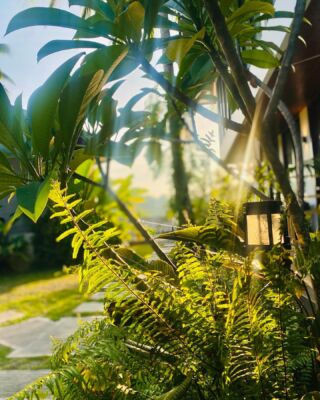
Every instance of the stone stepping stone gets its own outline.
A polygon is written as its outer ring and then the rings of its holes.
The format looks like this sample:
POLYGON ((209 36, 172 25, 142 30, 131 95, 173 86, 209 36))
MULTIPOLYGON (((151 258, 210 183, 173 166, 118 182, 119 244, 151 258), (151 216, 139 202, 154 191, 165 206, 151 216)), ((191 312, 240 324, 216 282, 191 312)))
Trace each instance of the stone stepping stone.
POLYGON ((100 314, 104 312, 104 307, 103 303, 95 301, 90 301, 92 302, 85 302, 76 307, 73 312, 79 314, 100 314))
POLYGON ((33 357, 50 356, 52 353, 52 339, 55 338, 62 339, 66 339, 70 335, 75 332, 79 325, 79 319, 70 317, 68 318, 63 318, 58 321, 56 321, 47 329, 42 332, 38 333, 36 340, 31 340, 27 346, 21 347, 15 350, 9 354, 8 358, 26 358, 33 357))
POLYGON ((94 294, 90 297, 90 300, 95 301, 103 301, 105 297, 105 293, 103 292, 98 292, 94 294))
POLYGON ((14 349, 27 347, 33 340, 38 340, 44 336, 47 332, 51 332, 55 323, 49 319, 40 317, 35 317, 37 318, 32 318, 23 322, 5 327, 0 328, 0 343, 6 346, 14 349))
POLYGON ((76 331, 82 320, 83 322, 92 320, 96 317, 85 317, 80 319, 76 317, 68 317, 62 318, 58 321, 54 321, 44 318, 39 317, 30 319, 21 323, 2 328, 0 328, 0 342, 13 350, 8 356, 8 358, 29 358, 46 356, 50 356, 52 353, 52 338, 64 339, 76 331))
POLYGON ((25 316, 24 315, 24 314, 20 312, 18 312, 14 310, 8 310, 10 311, 1 312, 0 315, 0 325, 4 323, 5 323, 19 319, 25 316))
POLYGON ((27 385, 31 383, 37 379, 49 373, 49 370, 36 370, 32 371, 22 370, 0 370, 0 398, 4 399, 20 391, 27 385))

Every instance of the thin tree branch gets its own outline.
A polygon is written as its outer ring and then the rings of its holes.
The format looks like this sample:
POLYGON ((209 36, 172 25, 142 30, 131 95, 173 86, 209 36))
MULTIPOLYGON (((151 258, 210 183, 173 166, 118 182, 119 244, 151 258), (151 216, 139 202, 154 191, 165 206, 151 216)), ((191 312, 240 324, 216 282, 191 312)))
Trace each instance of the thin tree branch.
POLYGON ((141 53, 137 49, 138 54, 141 64, 143 70, 146 73, 167 92, 170 96, 186 105, 187 107, 195 112, 200 114, 207 119, 213 122, 218 123, 223 123, 225 127, 229 129, 237 132, 241 132, 243 128, 241 124, 235 122, 227 119, 222 118, 217 114, 191 99, 176 87, 175 87, 158 72, 141 53))
POLYGON ((105 185, 94 181, 90 179, 75 172, 73 172, 73 176, 78 179, 93 186, 95 186, 104 189, 110 196, 110 197, 114 199, 118 205, 121 211, 127 216, 129 220, 140 233, 144 238, 150 245, 160 259, 168 263, 175 271, 177 268, 175 265, 163 251, 149 233, 143 226, 140 222, 132 213, 126 205, 117 195, 110 187, 109 185, 105 187, 105 185))
POLYGON ((276 111, 279 101, 282 96, 285 85, 287 81, 288 75, 290 71, 298 37, 302 23, 305 9, 305 0, 297 0, 295 9, 294 13, 294 17, 292 25, 291 32, 289 39, 288 45, 282 60, 280 70, 277 76, 276 82, 273 89, 272 96, 269 103, 264 116, 264 119, 267 120, 272 117, 272 116, 276 111))
POLYGON ((212 46, 209 50, 209 55, 212 61, 220 75, 228 90, 230 94, 234 99, 238 105, 242 112, 245 117, 250 120, 250 116, 249 115, 245 104, 233 79, 218 53, 212 46))
MULTIPOLYGON (((303 155, 301 137, 295 121, 290 111, 284 102, 280 100, 278 105, 278 109, 287 123, 290 132, 295 154, 296 167, 297 181, 297 193, 298 201, 301 207, 303 205, 304 195, 304 174, 303 155)), ((270 88, 258 78, 253 74, 249 72, 250 76, 250 80, 255 86, 259 86, 266 95, 271 99, 272 93, 272 89, 270 88)))
POLYGON ((287 80, 291 65, 299 32, 303 18, 305 6, 305 0, 297 0, 295 10, 295 14, 288 46, 284 55, 281 66, 273 91, 272 96, 262 120, 261 133, 261 141, 263 149, 275 175, 285 199, 296 233, 299 243, 307 250, 310 239, 308 227, 305 220, 303 208, 300 206, 296 196, 292 189, 288 175, 278 156, 278 151, 273 141, 273 137, 270 133, 274 131, 275 114, 287 80))
POLYGON ((269 124, 265 121, 263 125, 260 141, 262 145, 262 147, 267 159, 271 166, 274 174, 281 189, 290 215, 292 220, 299 243, 303 246, 307 245, 310 241, 308 228, 305 219, 303 210, 300 206, 294 193, 290 183, 287 171, 282 164, 278 155, 278 149, 274 144, 270 132, 274 131, 273 125, 269 124))
POLYGON ((255 108, 255 100, 251 92, 247 79, 245 68, 237 52, 232 38, 229 31, 217 0, 203 0, 210 19, 215 31, 218 41, 225 56, 229 67, 230 67, 236 85, 242 98, 247 110, 247 114, 252 121, 255 108))

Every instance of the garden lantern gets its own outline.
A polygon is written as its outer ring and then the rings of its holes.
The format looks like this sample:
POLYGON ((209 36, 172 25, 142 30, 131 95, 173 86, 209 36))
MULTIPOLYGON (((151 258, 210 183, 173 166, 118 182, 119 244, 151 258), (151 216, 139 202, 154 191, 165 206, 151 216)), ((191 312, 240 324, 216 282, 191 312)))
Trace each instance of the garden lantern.
POLYGON ((281 201, 269 200, 271 201, 249 202, 244 204, 245 224, 245 239, 247 250, 248 252, 256 248, 267 250, 271 249, 273 245, 282 243, 284 245, 289 244, 289 239, 286 233, 286 226, 283 230, 282 217, 282 205, 281 201))

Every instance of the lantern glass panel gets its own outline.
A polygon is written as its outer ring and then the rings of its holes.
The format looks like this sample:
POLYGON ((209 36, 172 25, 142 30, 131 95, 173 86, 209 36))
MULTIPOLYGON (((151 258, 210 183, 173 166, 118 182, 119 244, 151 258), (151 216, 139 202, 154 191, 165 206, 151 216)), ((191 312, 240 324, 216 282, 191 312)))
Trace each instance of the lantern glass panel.
POLYGON ((267 214, 259 214, 257 215, 253 214, 251 215, 247 215, 247 244, 250 246, 270 246, 269 235, 268 221, 267 214))
POLYGON ((273 214, 271 215, 272 219, 272 226, 273 240, 273 244, 278 244, 284 241, 283 240, 281 229, 281 214, 273 214))

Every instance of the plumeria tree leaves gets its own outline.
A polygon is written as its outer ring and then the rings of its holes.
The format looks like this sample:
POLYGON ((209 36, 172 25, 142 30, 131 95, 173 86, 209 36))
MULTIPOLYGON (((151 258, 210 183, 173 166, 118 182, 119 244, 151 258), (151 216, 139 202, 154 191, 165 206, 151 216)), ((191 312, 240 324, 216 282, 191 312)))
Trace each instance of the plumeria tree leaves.
POLYGON ((41 87, 36 90, 30 98, 28 105, 28 112, 31 122, 32 142, 35 153, 47 158, 49 153, 49 145, 53 135, 53 131, 56 114, 61 93, 69 78, 71 72, 82 55, 82 53, 73 57, 58 68, 41 87))
POLYGON ((145 10, 144 26, 144 30, 146 37, 150 37, 157 22, 157 20, 160 14, 160 11, 161 7, 169 0, 154 0, 151 2, 147 0, 143 2, 145 10))
POLYGON ((96 12, 103 17, 108 19, 112 22, 115 16, 112 7, 107 3, 101 0, 69 0, 69 6, 80 6, 88 8, 95 11, 96 12))
POLYGON ((248 64, 253 65, 257 67, 264 68, 274 68, 278 67, 280 62, 272 53, 257 49, 253 49, 251 50, 244 50, 241 54, 244 61, 248 64))
POLYGON ((84 40, 54 40, 49 42, 40 49, 37 56, 37 60, 40 61, 47 56, 60 51, 74 49, 96 49, 106 47, 102 44, 94 41, 84 40))
POLYGON ((244 21, 248 21, 251 18, 257 15, 262 14, 271 16, 275 14, 275 9, 273 5, 267 2, 261 1, 250 1, 246 2, 227 17, 227 24, 235 23, 239 23, 244 21))
POLYGON ((190 38, 185 38, 177 39, 173 41, 170 41, 167 48, 166 53, 167 56, 171 61, 176 62, 180 65, 184 57, 191 49, 195 43, 198 39, 203 39, 205 33, 205 29, 203 28, 192 37, 190 38))
POLYGON ((143 5, 138 1, 134 1, 129 4, 127 8, 124 12, 120 14, 117 21, 119 25, 125 33, 127 39, 132 40, 135 42, 139 42, 141 38, 142 29, 144 22, 145 11, 143 5))
POLYGON ((49 195, 51 182, 50 181, 50 177, 48 177, 42 182, 33 182, 23 186, 23 187, 17 189, 16 194, 17 200, 20 210, 34 222, 36 222, 42 214, 47 204, 49 195))
POLYGON ((23 28, 40 25, 47 26, 53 26, 73 29, 75 30, 82 29, 90 32, 90 25, 82 18, 70 12, 63 10, 55 8, 41 7, 33 7, 22 11, 14 16, 7 27, 6 34, 8 34, 12 32, 23 28))

